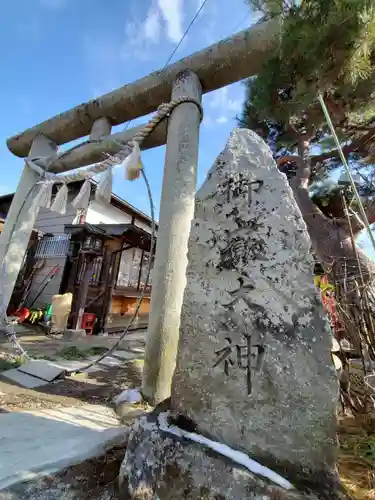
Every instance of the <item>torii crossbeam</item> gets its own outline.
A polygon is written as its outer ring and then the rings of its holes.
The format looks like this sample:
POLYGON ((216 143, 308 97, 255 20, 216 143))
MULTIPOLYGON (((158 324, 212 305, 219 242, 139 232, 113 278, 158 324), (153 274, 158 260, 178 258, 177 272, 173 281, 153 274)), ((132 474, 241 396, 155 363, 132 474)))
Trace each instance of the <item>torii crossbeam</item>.
MULTIPOLYGON (((8 139, 7 144, 10 151, 20 157, 43 157, 49 159, 50 171, 60 173, 101 161, 109 154, 114 154, 120 149, 119 142, 131 140, 141 126, 111 135, 111 127, 155 111, 160 104, 185 95, 200 102, 202 94, 212 91, 256 74, 275 48, 279 26, 278 20, 271 20, 252 27, 136 81, 49 119, 8 139), (81 144, 59 154, 58 146, 89 135, 81 144)), ((168 398, 177 350, 180 317, 185 281, 187 246, 195 199, 200 117, 199 109, 192 103, 183 103, 171 113, 167 126, 160 124, 143 144, 144 150, 167 143, 157 248, 153 276, 153 286, 143 386, 143 393, 153 404, 168 398)), ((37 209, 32 209, 31 200, 24 200, 39 177, 26 163, 0 238, 0 262, 5 262, 6 274, 3 285, 3 304, 7 306, 20 270, 37 214, 37 209)))

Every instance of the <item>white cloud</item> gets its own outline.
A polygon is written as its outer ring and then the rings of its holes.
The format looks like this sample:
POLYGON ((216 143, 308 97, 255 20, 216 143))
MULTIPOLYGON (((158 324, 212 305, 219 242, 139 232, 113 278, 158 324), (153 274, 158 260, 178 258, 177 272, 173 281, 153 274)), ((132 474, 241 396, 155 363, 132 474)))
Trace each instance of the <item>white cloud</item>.
POLYGON ((146 18, 139 21, 134 15, 132 20, 128 21, 125 26, 125 40, 122 47, 121 52, 122 57, 126 58, 127 57, 136 58, 140 60, 148 60, 154 58, 155 54, 149 50, 160 42, 162 30, 162 24, 161 14, 158 5, 153 1, 146 14, 146 18))
MULTIPOLYGON (((222 5, 218 6, 216 2, 207 2, 204 7, 200 12, 199 16, 196 22, 200 20, 202 28, 200 31, 200 36, 202 40, 202 47, 211 45, 223 38, 221 35, 222 29, 222 20, 220 14, 222 11, 222 5)), ((202 5, 204 0, 196 0, 193 2, 194 8, 194 13, 198 12, 202 5)))
POLYGON ((146 37, 144 31, 140 29, 140 25, 135 22, 127 22, 125 29, 126 40, 122 46, 121 51, 121 57, 126 58, 142 60, 148 60, 153 57, 149 49, 152 44, 152 41, 146 37))
POLYGON ((203 124, 210 128, 214 126, 228 124, 233 122, 241 111, 242 107, 242 98, 239 98, 243 91, 239 85, 235 84, 230 86, 222 88, 216 91, 210 93, 203 96, 203 106, 205 110, 205 117, 203 124))
POLYGON ((126 37, 121 52, 123 57, 130 58, 130 57, 142 60, 149 60, 155 58, 155 53, 151 50, 164 39, 173 43, 178 43, 183 35, 183 28, 182 24, 184 0, 152 0, 150 6, 147 11, 145 18, 139 20, 139 14, 135 12, 125 26, 125 33, 126 37))
POLYGON ((237 113, 241 111, 242 107, 242 101, 239 99, 233 99, 229 97, 229 92, 228 87, 223 87, 212 94, 213 96, 210 101, 209 106, 213 108, 218 109, 225 110, 237 113))
POLYGON ((227 123, 228 119, 228 118, 222 115, 223 116, 221 116, 216 119, 216 123, 219 124, 223 124, 227 123))
POLYGON ((182 23, 183 11, 183 0, 158 0, 158 5, 164 20, 167 25, 167 34, 171 42, 178 43, 183 35, 182 23))
POLYGON ((161 25, 160 12, 152 5, 147 13, 146 20, 143 25, 144 37, 156 43, 160 40, 161 25))

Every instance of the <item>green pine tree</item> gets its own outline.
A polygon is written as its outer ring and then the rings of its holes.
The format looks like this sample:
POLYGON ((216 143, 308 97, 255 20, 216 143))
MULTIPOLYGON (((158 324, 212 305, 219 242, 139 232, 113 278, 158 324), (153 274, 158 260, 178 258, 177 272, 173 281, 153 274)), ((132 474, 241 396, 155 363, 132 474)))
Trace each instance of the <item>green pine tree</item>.
POLYGON ((351 233, 356 236, 364 227, 353 199, 352 191, 333 180, 332 172, 342 166, 317 98, 319 92, 323 96, 345 153, 353 170, 361 175, 359 187, 370 224, 375 221, 375 186, 372 182, 375 172, 373 165, 375 161, 375 0, 246 0, 252 8, 263 12, 263 20, 277 18, 280 22, 280 32, 277 48, 258 75, 247 81, 247 95, 239 121, 242 126, 249 127, 263 137, 269 145, 281 170, 287 175, 311 238, 313 252, 336 283, 337 308, 343 329, 342 335, 348 337, 358 353, 365 346, 371 358, 375 361, 375 265, 352 240, 351 233), (350 206, 348 218, 344 202, 350 206))

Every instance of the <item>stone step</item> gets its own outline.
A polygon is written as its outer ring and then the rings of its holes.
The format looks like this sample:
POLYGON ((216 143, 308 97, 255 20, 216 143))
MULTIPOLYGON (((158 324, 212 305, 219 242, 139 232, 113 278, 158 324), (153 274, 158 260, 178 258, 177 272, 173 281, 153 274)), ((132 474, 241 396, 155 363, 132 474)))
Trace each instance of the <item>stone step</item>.
POLYGON ((17 369, 11 369, 3 372, 0 375, 5 381, 9 381, 12 383, 28 389, 32 389, 40 387, 50 382, 44 380, 22 372, 17 369))
POLYGON ((122 360, 131 360, 136 359, 142 357, 136 352, 131 352, 131 350, 126 350, 128 351, 123 350, 113 351, 112 356, 113 356, 122 360))
POLYGON ((60 366, 50 361, 46 360, 32 360, 27 361, 19 367, 18 366, 18 371, 44 380, 48 382, 52 382, 63 375, 65 370, 60 366))

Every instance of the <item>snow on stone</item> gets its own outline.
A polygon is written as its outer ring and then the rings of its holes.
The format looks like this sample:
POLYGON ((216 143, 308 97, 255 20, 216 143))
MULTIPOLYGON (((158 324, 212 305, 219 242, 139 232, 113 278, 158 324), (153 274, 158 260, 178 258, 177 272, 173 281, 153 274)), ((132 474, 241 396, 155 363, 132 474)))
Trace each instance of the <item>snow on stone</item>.
POLYGON ((288 490, 294 489, 293 485, 287 480, 275 472, 260 464, 246 455, 245 453, 235 450, 224 444, 209 439, 201 435, 195 433, 191 433, 177 427, 169 425, 167 419, 169 413, 161 413, 158 418, 159 425, 161 430, 181 438, 182 437, 203 445, 245 467, 252 473, 257 474, 270 480, 281 487, 288 490))

